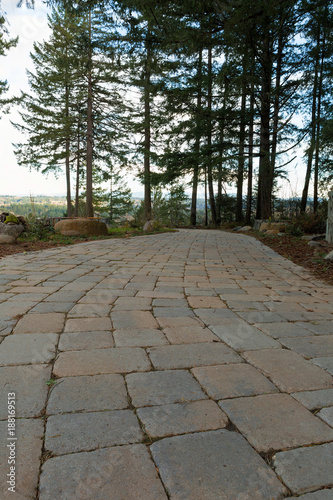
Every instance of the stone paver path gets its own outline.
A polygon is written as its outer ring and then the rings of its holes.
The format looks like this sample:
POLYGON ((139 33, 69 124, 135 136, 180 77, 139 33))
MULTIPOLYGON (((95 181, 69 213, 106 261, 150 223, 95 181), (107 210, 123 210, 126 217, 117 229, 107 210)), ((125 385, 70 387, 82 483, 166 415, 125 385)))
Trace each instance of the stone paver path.
POLYGON ((118 240, 106 240, 4 258, 0 265, 0 498, 56 500, 276 500, 288 497, 333 500, 333 288, 317 281, 303 269, 280 256, 251 237, 217 231, 182 230, 178 232, 118 240), (10 413, 15 401, 16 418, 14 435, 9 436, 8 417, 8 393, 11 397, 10 413))

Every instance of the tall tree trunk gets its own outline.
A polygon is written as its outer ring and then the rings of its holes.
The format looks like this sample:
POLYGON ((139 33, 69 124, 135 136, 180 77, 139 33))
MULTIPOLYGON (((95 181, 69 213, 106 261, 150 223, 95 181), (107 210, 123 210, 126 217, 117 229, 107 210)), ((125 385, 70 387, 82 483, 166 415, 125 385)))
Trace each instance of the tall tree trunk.
POLYGON ((148 27, 146 42, 145 78, 144 97, 145 123, 144 124, 144 196, 145 220, 148 221, 152 219, 151 185, 150 166, 151 140, 151 88, 150 90, 151 82, 151 42, 150 37, 151 33, 148 27))
POLYGON ((251 84, 250 107, 250 118, 248 138, 248 179, 247 194, 246 217, 246 224, 250 224, 251 220, 252 210, 252 200, 253 178, 253 153, 254 131, 254 107, 255 103, 254 86, 253 81, 251 84))
POLYGON ((270 116, 271 94, 272 63, 271 44, 271 38, 268 24, 265 28, 262 56, 262 74, 261 97, 261 114, 260 137, 260 147, 259 174, 260 196, 260 218, 267 219, 271 217, 271 193, 271 174, 270 151, 270 116))
POLYGON ((224 91, 222 109, 222 115, 220 127, 220 150, 219 157, 220 155, 220 160, 218 164, 218 183, 217 190, 218 188, 217 197, 216 207, 217 219, 217 224, 221 224, 222 220, 222 193, 223 171, 223 165, 224 143, 225 124, 226 120, 225 118, 226 110, 227 100, 229 85, 229 81, 225 76, 224 81, 224 91))
POLYGON ((205 190, 205 220, 204 225, 207 226, 208 226, 208 201, 207 184, 207 167, 205 166, 204 184, 205 190))
POLYGON ((87 217, 94 217, 93 200, 93 182, 92 177, 93 155, 93 95, 92 72, 92 59, 91 36, 91 10, 89 13, 89 38, 88 61, 88 87, 87 110, 87 145, 86 168, 86 213, 87 217))
POLYGON ((197 96, 196 125, 196 133, 195 154, 196 156, 193 169, 192 192, 191 208, 190 217, 190 222, 192 226, 196 226, 197 218, 196 214, 197 212, 197 195, 199 176, 199 168, 200 142, 201 136, 200 127, 200 123, 202 108, 202 48, 199 52, 198 69, 197 73, 198 85, 197 96))
MULTIPOLYGON (((76 171, 76 181, 75 202, 75 209, 74 216, 78 218, 79 212, 79 193, 80 173, 80 123, 78 120, 77 137, 77 150, 76 171)), ((80 117, 77 119, 80 120, 80 117)))
POLYGON ((318 30, 317 43, 317 48, 315 61, 314 76, 314 81, 312 101, 311 126, 311 131, 310 144, 307 153, 307 167, 303 191, 302 196, 300 209, 303 214, 306 210, 307 200, 312 168, 312 164, 315 147, 316 137, 316 127, 317 105, 318 79, 319 66, 320 56, 319 52, 320 38, 320 34, 318 30))
POLYGON ((236 221, 243 221, 243 192, 244 170, 244 165, 245 161, 244 157, 245 147, 245 124, 246 102, 247 95, 246 94, 246 76, 245 59, 245 55, 243 58, 242 85, 242 96, 241 101, 240 120, 239 141, 238 160, 237 183, 237 190, 236 213, 236 221))
POLYGON ((207 105, 208 122, 207 133, 207 141, 208 151, 207 168, 208 184, 209 198, 211 213, 211 220, 213 225, 216 225, 217 222, 216 217, 216 210, 214 194, 213 183, 212 162, 213 158, 212 153, 212 94, 212 55, 211 42, 208 49, 208 82, 207 105))
POLYGON ((318 189, 319 167, 320 138, 321 120, 321 104, 323 89, 323 77, 324 67, 325 49, 326 41, 324 32, 322 44, 322 48, 320 65, 319 76, 318 88, 317 107, 316 128, 315 149, 315 155, 314 178, 314 213, 316 213, 318 209, 318 189))

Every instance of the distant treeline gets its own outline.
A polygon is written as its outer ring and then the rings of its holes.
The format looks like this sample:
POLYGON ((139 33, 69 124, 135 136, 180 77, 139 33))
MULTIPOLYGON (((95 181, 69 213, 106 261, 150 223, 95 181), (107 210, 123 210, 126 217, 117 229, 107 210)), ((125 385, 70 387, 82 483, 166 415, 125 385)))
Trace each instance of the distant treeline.
POLYGON ((30 213, 39 218, 48 217, 63 217, 66 210, 66 205, 43 204, 35 203, 34 204, 28 203, 10 203, 8 204, 0 204, 0 212, 11 212, 17 215, 21 215, 27 217, 30 213))

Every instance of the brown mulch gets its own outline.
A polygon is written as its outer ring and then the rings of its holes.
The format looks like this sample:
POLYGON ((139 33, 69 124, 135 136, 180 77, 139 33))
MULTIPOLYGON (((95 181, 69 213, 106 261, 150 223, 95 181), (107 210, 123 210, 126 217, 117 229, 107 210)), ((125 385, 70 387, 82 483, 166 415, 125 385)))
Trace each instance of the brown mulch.
MULTIPOLYGON (((308 270, 317 278, 329 284, 333 285, 333 262, 325 260, 324 257, 333 249, 333 245, 323 240, 320 241, 320 246, 313 247, 308 245, 308 242, 289 235, 277 236, 273 235, 265 236, 257 232, 251 231, 245 234, 253 236, 271 248, 284 257, 301 266, 308 270)), ((64 246, 64 242, 44 241, 19 241, 15 244, 9 245, 0 245, 0 258, 17 253, 26 253, 32 251, 38 251, 59 246, 64 246)), ((75 244, 84 241, 89 241, 89 238, 74 240, 71 243, 75 244)))

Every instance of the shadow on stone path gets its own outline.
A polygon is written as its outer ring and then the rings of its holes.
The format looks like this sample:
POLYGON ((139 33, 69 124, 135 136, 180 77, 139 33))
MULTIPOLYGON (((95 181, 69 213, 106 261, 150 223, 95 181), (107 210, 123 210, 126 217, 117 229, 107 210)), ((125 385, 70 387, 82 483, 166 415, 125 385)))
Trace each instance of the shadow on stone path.
POLYGON ((106 240, 4 258, 0 262, 0 492, 1 499, 77 500, 174 500, 268 500, 299 497, 305 500, 333 500, 333 288, 317 281, 303 269, 280 256, 251 237, 216 231, 182 230, 178 232, 119 240, 106 240), (15 429, 8 425, 8 393, 16 413, 15 429), (10 470, 9 458, 15 458, 14 469, 10 470), (9 491, 11 479, 16 493, 9 491))

